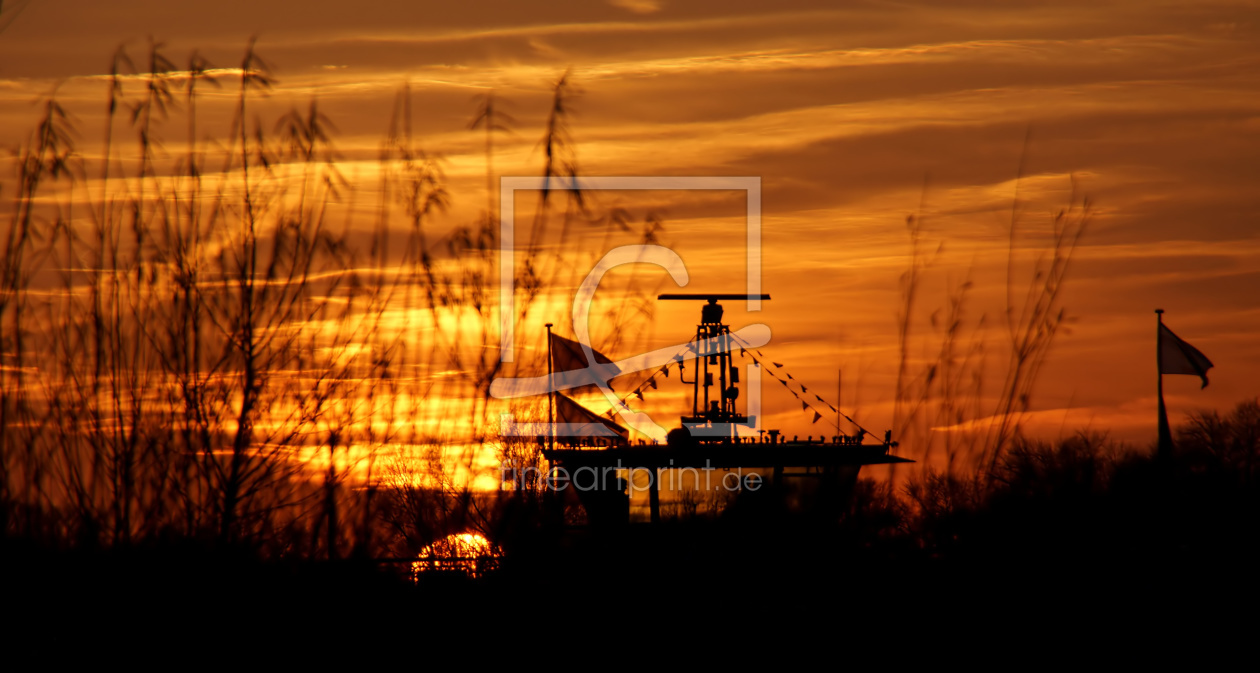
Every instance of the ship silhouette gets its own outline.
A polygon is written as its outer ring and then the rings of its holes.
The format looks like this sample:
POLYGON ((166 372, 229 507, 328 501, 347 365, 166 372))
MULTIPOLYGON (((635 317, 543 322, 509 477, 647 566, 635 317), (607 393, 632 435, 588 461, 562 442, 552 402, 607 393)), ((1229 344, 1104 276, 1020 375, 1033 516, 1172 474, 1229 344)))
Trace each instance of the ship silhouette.
MULTIPOLYGON (((624 525, 630 521, 631 490, 647 490, 650 522, 659 523, 662 517, 661 490, 668 474, 704 475, 705 488, 721 488, 745 499, 777 500, 789 510, 816 509, 839 511, 849 500, 863 466, 912 462, 891 452, 897 445, 886 432, 881 443, 867 443, 868 432, 789 439, 777 429, 758 429, 756 417, 740 410, 741 370, 735 358, 752 358, 752 367, 761 367, 750 347, 723 320, 722 300, 770 299, 769 295, 703 294, 661 294, 659 300, 704 302, 694 336, 684 350, 664 370, 676 365, 681 383, 691 386, 691 407, 679 416, 678 426, 669 431, 664 440, 630 440, 628 430, 577 403, 552 386, 549 407, 550 427, 564 430, 537 438, 553 475, 563 475, 564 482, 552 481, 553 491, 576 494, 590 526, 603 528, 624 525)), ((595 361, 575 355, 574 342, 549 334, 549 376, 584 384, 597 383, 593 378, 573 381, 572 371, 588 372, 601 368, 608 379, 620 373, 608 359, 587 347, 595 361)), ((561 499, 575 497, 560 493, 561 499)))

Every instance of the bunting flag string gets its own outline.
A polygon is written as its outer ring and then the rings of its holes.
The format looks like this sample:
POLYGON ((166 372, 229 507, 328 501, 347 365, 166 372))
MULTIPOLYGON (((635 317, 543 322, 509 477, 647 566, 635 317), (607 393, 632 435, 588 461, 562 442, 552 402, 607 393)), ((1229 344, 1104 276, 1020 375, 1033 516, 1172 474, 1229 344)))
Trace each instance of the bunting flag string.
MULTIPOLYGON (((634 412, 627 403, 631 396, 637 397, 640 401, 645 399, 643 393, 646 388, 659 389, 656 379, 657 374, 663 374, 667 379, 669 375, 669 370, 675 363, 682 369, 683 365, 682 359, 677 356, 655 371, 632 391, 617 401, 616 406, 627 412, 634 412)), ((616 417, 617 409, 615 408, 606 413, 611 418, 616 417)), ((690 342, 683 350, 692 350, 694 345, 690 342)))
MULTIPOLYGON (((762 359, 766 358, 760 350, 741 347, 741 355, 751 357, 772 378, 780 383, 801 402, 803 412, 813 412, 812 424, 822 420, 822 413, 802 398, 802 393, 808 394, 808 387, 796 379, 790 371, 782 372, 787 378, 780 378, 775 370, 784 368, 783 363, 771 362, 773 369, 765 368, 762 359), (799 392, 789 384, 789 379, 799 387, 799 392), (756 353, 756 356, 751 355, 750 350, 756 353)), ((678 358, 667 363, 653 373, 633 390, 616 402, 616 407, 606 414, 611 418, 615 417, 619 409, 629 413, 633 411, 627 403, 631 396, 644 400, 644 391, 648 388, 659 390, 656 378, 660 373, 669 378, 669 370, 676 362, 680 368, 684 365, 678 358)), ((873 434, 815 392, 813 397, 820 403, 825 405, 834 413, 843 418, 866 434, 873 434)), ((732 339, 748 345, 732 333, 732 339)))
MULTIPOLYGON (((792 372, 784 371, 786 379, 779 377, 774 370, 784 368, 783 364, 771 361, 774 369, 764 368, 763 360, 766 356, 758 349, 752 349, 756 356, 749 356, 759 365, 763 365, 763 371, 786 388, 800 401, 801 395, 789 385, 788 380, 795 382, 800 389, 800 393, 808 393, 808 388, 793 376, 792 372)), ((834 413, 843 418, 864 433, 875 436, 850 416, 842 412, 835 406, 825 400, 815 392, 814 396, 817 401, 825 405, 834 413)), ((803 411, 814 411, 814 417, 812 423, 816 423, 822 418, 822 414, 811 406, 805 401, 801 399, 803 411)), ((746 342, 732 334, 733 339, 747 346, 746 342)))

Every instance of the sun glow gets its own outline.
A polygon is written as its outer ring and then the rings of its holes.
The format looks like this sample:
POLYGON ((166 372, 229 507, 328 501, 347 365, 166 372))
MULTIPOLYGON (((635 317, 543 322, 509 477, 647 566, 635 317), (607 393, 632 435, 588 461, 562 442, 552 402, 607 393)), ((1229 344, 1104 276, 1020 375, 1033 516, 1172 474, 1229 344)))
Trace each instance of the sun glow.
POLYGON ((466 532, 449 535, 432 543, 421 550, 411 567, 413 578, 417 579, 422 572, 448 571, 461 572, 476 577, 494 568, 501 553, 488 539, 479 534, 466 532))

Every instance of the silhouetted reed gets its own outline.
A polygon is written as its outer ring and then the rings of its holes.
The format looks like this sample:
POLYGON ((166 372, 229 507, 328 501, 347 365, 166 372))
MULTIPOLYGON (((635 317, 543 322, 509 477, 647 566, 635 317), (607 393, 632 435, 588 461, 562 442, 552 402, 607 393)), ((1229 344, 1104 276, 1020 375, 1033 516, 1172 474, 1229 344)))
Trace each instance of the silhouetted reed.
MULTIPOLYGON (((412 553, 443 535, 469 530, 504 537, 505 520, 536 521, 508 511, 539 507, 538 498, 510 490, 503 497, 476 492, 468 479, 476 451, 453 455, 452 446, 491 443, 498 417, 487 388, 503 367, 495 309, 498 234, 493 139, 515 123, 494 94, 481 98, 471 129, 485 133, 486 212, 472 223, 439 223, 451 200, 441 158, 412 134, 412 91, 402 87, 379 152, 380 187, 375 220, 366 235, 352 218, 358 193, 340 171, 335 128, 314 99, 267 123, 255 111, 257 99, 275 94, 276 81, 251 40, 238 68, 216 68, 194 52, 180 69, 152 39, 135 62, 122 47, 111 57, 99 154, 85 151, 74 117, 51 96, 34 131, 14 155, 14 174, 1 192, 10 203, 0 278, 0 323, 5 357, 0 364, 0 529, 6 539, 34 539, 53 546, 124 547, 172 537, 274 557, 330 559, 412 553), (231 123, 225 136, 207 136, 199 125, 212 113, 231 123), (210 88, 233 92, 230 105, 217 95, 208 114, 204 94, 210 88), (183 147, 168 148, 162 139, 182 122, 183 147), (470 431, 444 430, 440 419, 460 420, 470 431)), ((548 224, 554 189, 543 189, 517 285, 517 332, 528 334, 541 308, 536 301, 569 282, 574 266, 562 263, 568 227, 580 220, 624 234, 625 228, 593 212, 580 191, 565 189, 571 204, 560 227, 548 224)), ((567 135, 573 88, 568 73, 557 82, 544 140, 544 177, 576 178, 576 149, 567 135)), ((537 445, 523 444, 507 456, 538 463, 537 445)), ((546 367, 535 354, 516 365, 532 376, 546 367)), ((540 412, 521 406, 524 421, 540 412)), ((649 236, 661 229, 652 217, 649 236)))
POLYGON ((969 314, 974 268, 968 269, 962 281, 947 287, 946 305, 931 312, 927 321, 933 334, 918 337, 916 317, 924 275, 943 258, 944 241, 927 257, 921 250, 924 221, 923 207, 906 219, 910 238, 909 268, 901 277, 902 302, 897 316, 899 352, 895 394, 894 435, 917 453, 915 457, 932 465, 938 444, 943 444, 945 471, 953 479, 955 468, 985 482, 992 478, 1013 442, 1021 438, 1021 432, 1039 375, 1057 336, 1071 320, 1060 301, 1073 256, 1091 218, 1091 202, 1078 194, 1074 178, 1068 204, 1050 218, 1049 245, 1045 250, 1032 250, 1036 257, 1026 270, 1020 268, 1016 243, 1022 225, 1018 189, 1023 177, 1022 164, 1007 229, 1005 329, 1007 361, 1002 371, 1002 386, 994 397, 985 397, 989 320, 983 313, 973 319, 969 314), (921 340, 928 355, 916 364, 909 348, 921 340), (1021 299, 1018 286, 1021 272, 1028 277, 1021 299))

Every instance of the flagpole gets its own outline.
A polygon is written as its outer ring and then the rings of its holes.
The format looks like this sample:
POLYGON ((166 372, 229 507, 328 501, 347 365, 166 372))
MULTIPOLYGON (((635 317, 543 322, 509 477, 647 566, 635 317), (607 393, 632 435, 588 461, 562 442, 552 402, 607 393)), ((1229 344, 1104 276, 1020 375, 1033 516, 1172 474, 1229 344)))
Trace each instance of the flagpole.
MULTIPOLYGON (((843 408, 841 396, 842 374, 842 369, 838 370, 837 389, 837 401, 836 403, 837 409, 843 408)), ((839 442, 840 430, 840 415, 837 410, 836 418, 836 441, 839 442)))
POLYGON ((554 397, 555 393, 553 356, 552 349, 552 323, 546 323, 545 326, 547 330, 548 374, 548 446, 549 450, 554 450, 555 435, 554 414, 554 397))
POLYGON ((1158 441, 1157 456, 1162 459, 1168 458, 1173 450, 1172 440, 1163 393, 1162 378, 1163 374, 1162 359, 1162 346, 1163 336, 1162 319, 1163 309, 1156 309, 1157 321, 1157 373, 1158 413, 1158 441))

